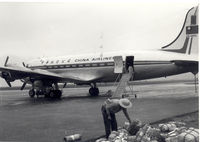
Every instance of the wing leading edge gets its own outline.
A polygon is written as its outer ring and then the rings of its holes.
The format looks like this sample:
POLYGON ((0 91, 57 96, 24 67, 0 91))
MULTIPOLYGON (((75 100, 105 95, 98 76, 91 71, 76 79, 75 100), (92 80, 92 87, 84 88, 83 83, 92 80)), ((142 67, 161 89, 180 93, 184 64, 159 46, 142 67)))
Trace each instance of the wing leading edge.
POLYGON ((81 82, 89 82, 94 81, 99 79, 101 77, 93 76, 86 76, 88 75, 82 76, 75 75, 69 76, 63 76, 60 74, 54 73, 46 70, 38 69, 31 69, 24 67, 20 67, 16 66, 16 67, 7 66, 5 67, 0 67, 1 74, 0 76, 6 80, 8 80, 5 75, 3 77, 3 74, 9 75, 8 76, 13 79, 11 80, 13 81, 17 79, 23 79, 27 77, 33 78, 35 80, 52 80, 54 82, 60 82, 71 81, 76 83, 76 82, 80 83, 81 82))

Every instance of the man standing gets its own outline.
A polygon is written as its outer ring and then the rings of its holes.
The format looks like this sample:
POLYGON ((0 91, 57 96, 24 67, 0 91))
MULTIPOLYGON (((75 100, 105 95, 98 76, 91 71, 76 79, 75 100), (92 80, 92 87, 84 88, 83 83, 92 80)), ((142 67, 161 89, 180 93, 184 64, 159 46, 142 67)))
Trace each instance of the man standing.
POLYGON ((113 131, 117 131, 117 123, 116 119, 115 114, 116 113, 122 110, 125 116, 130 123, 131 123, 130 117, 129 116, 127 112, 127 108, 128 108, 132 107, 132 103, 127 99, 125 98, 121 98, 123 99, 109 99, 103 104, 102 109, 101 109, 104 121, 106 136, 106 138, 108 138, 111 132, 111 130, 113 131))

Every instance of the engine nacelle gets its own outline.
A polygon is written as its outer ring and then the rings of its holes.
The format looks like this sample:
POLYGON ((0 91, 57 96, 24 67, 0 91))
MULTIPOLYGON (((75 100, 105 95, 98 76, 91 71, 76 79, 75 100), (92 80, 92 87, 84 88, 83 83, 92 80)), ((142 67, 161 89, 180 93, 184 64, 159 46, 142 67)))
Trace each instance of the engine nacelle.
POLYGON ((43 86, 44 86, 42 81, 40 80, 35 80, 33 83, 35 89, 38 90, 42 90, 43 86))
POLYGON ((0 75, 1 77, 10 82, 15 81, 15 80, 9 72, 1 72, 0 75))

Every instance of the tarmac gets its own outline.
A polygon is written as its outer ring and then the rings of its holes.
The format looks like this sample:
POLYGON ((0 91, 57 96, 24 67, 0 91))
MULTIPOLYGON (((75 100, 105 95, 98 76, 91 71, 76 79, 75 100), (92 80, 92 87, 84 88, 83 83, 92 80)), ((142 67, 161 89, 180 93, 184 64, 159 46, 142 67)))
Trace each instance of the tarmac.
MULTIPOLYGON (((47 99, 42 97, 33 99, 29 98, 28 94, 28 90, 21 91, 17 90, 0 91, 0 141, 12 141, 35 142, 62 142, 65 135, 70 135, 78 133, 82 135, 82 141, 83 141, 104 135, 104 127, 101 112, 101 105, 109 96, 104 95, 109 89, 113 90, 116 88, 108 85, 103 87, 99 87, 100 91, 100 97, 88 97, 88 91, 89 87, 67 88, 63 90, 63 95, 62 99, 52 100, 54 99, 47 99)), ((134 93, 130 95, 133 107, 128 110, 131 119, 139 119, 145 123, 150 123, 174 116, 192 112, 199 110, 199 100, 198 93, 195 92, 193 83, 184 83, 173 81, 166 83, 145 83, 133 86, 134 93), (134 98, 135 94, 137 94, 137 99, 134 98)), ((117 114, 118 126, 122 126, 126 120, 122 112, 117 114)), ((127 87, 127 91, 130 93, 129 87, 127 87)))

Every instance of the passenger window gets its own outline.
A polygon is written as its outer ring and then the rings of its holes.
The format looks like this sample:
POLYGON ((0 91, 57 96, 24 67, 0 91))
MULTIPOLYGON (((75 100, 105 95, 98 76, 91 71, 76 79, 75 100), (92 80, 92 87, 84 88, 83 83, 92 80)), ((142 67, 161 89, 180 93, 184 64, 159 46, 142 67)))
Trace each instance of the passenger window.
POLYGON ((69 65, 65 65, 66 68, 69 68, 71 66, 69 65))
POLYGON ((91 65, 89 64, 85 64, 85 67, 89 67, 91 65))
POLYGON ((114 63, 107 63, 108 66, 114 65, 114 63))
POLYGON ((105 66, 105 64, 103 63, 98 64, 101 66, 105 66))
POLYGON ((92 64, 92 66, 97 66, 97 64, 92 64))

